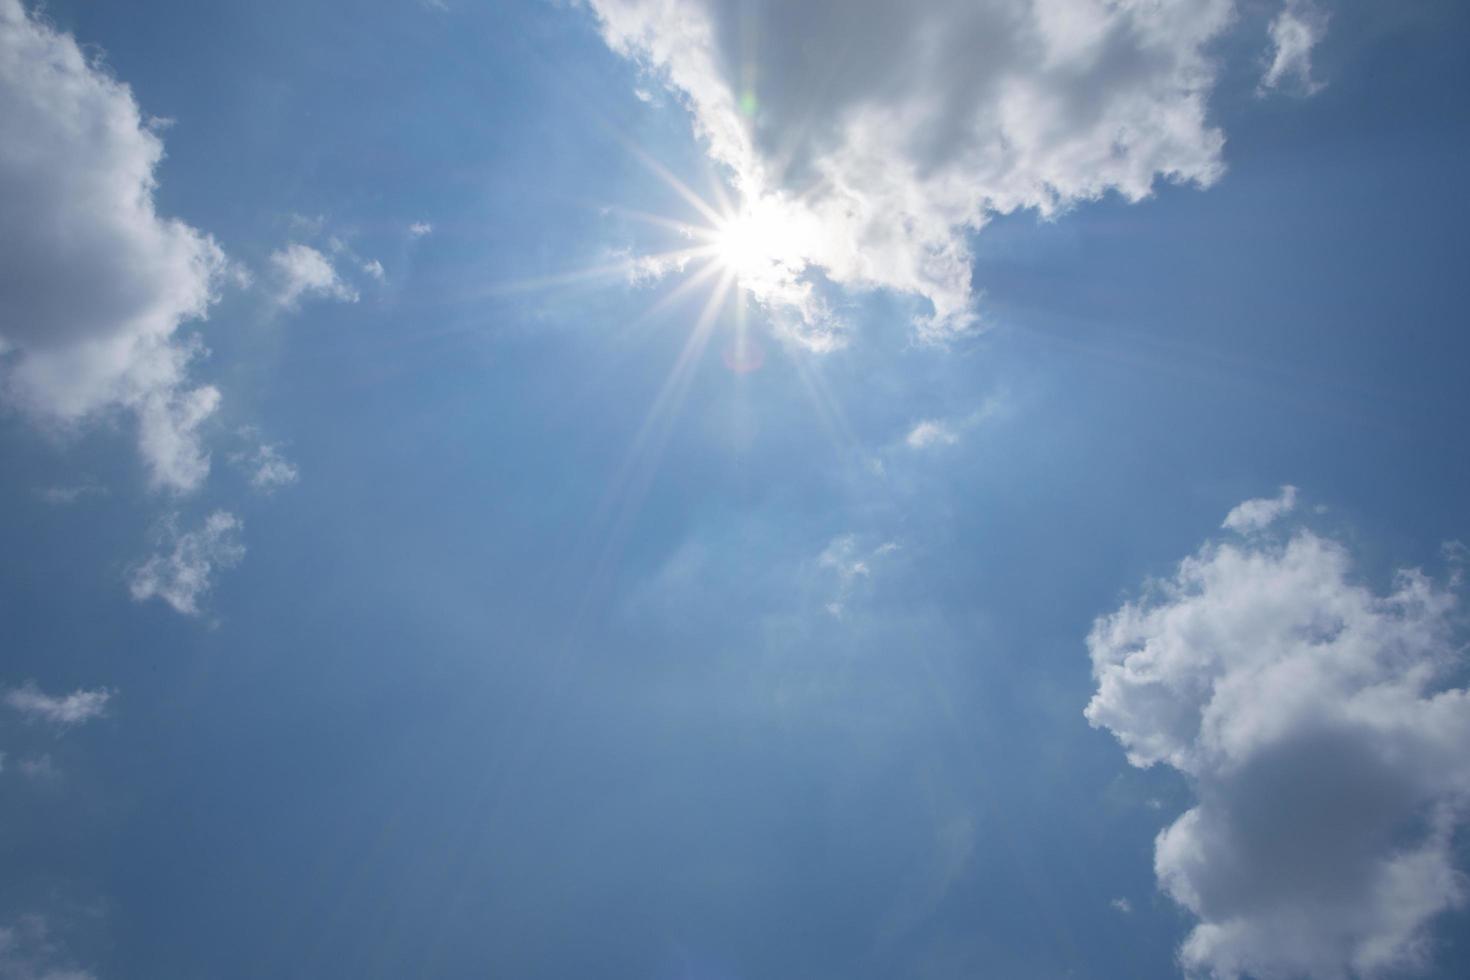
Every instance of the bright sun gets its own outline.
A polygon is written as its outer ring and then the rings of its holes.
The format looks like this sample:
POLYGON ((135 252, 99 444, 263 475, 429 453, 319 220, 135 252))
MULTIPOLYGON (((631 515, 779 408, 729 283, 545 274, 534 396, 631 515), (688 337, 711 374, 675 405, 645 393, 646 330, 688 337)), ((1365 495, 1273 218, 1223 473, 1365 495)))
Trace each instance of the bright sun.
POLYGON ((712 243, 717 261, 738 278, 751 278, 757 276, 768 267, 773 260, 770 232, 753 212, 745 211, 732 216, 715 228, 712 243))
POLYGON ((772 203, 746 206, 714 223, 710 236, 710 243, 715 261, 748 287, 769 280, 794 260, 793 250, 799 247, 794 224, 783 211, 772 203))

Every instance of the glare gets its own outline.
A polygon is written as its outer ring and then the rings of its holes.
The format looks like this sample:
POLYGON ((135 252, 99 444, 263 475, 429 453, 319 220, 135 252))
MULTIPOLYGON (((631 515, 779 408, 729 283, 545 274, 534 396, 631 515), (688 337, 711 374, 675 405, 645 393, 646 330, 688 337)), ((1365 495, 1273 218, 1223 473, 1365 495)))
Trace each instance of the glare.
POLYGON ((768 303, 803 303, 807 288, 803 280, 813 246, 814 230, 802 211, 780 198, 769 196, 743 202, 739 207, 717 217, 702 236, 707 241, 712 261, 732 276, 740 290, 768 303))
POLYGON ((757 280, 768 274, 773 266, 779 262, 779 253, 782 247, 780 222, 770 220, 769 212, 764 214, 753 209, 745 209, 719 223, 714 230, 712 243, 716 260, 740 280, 757 280))
MULTIPOLYGON (((718 183, 714 185, 714 201, 705 199, 635 144, 626 147, 694 211, 693 219, 618 207, 606 209, 676 233, 683 246, 652 254, 622 254, 607 262, 571 272, 497 285, 496 291, 557 286, 587 280, 617 277, 642 288, 677 273, 684 283, 669 291, 647 311, 649 316, 682 301, 696 287, 711 288, 715 296, 734 301, 733 326, 737 351, 725 358, 732 371, 743 373, 757 369, 761 359, 750 354, 752 341, 746 335, 747 309, 756 307, 781 322, 780 331, 810 349, 825 349, 824 307, 816 297, 810 274, 817 256, 831 249, 818 217, 798 199, 743 186, 733 202, 718 183)), ((719 319, 718 308, 709 315, 719 319)))

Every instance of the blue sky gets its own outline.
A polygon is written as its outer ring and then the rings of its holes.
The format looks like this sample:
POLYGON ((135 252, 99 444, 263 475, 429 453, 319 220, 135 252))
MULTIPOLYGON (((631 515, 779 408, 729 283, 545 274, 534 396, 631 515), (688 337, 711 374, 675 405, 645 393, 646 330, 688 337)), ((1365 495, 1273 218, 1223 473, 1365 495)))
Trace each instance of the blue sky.
POLYGON ((195 4, 0 3, 0 862, 0 978, 514 977, 654 980, 1465 976, 1470 739, 1459 542, 1470 541, 1465 252, 1470 16, 1461 4, 1218 0, 861 4, 677 0, 195 4))

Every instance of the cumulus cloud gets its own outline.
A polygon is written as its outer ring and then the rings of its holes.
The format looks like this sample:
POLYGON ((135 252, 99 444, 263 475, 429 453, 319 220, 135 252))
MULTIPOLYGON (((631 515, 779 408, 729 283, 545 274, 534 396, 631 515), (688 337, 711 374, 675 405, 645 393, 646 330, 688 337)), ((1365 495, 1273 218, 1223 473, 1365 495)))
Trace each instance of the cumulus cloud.
POLYGON ((1188 776, 1198 801, 1155 840, 1155 872, 1162 889, 1198 919, 1179 952, 1187 972, 1224 978, 1337 980, 1349 974, 1367 977, 1427 964, 1431 919, 1465 900, 1465 880, 1455 866, 1453 836, 1470 814, 1470 694, 1446 681, 1463 666, 1454 591, 1416 570, 1401 571, 1382 595, 1358 580, 1347 548, 1308 530, 1207 543, 1165 580, 1095 623, 1087 640, 1098 690, 1085 711, 1090 722, 1115 734, 1134 766, 1168 765, 1188 776))
POLYGON ((1276 498, 1258 498, 1245 501, 1231 509, 1222 523, 1222 528, 1243 533, 1264 529, 1294 509, 1298 492, 1296 486, 1284 485, 1276 498))
POLYGON ((343 280, 326 254, 310 246, 299 243, 292 243, 274 252, 268 257, 277 281, 275 299, 278 306, 286 310, 296 310, 303 299, 318 298, 354 303, 360 298, 357 290, 343 280))
POLYGON ((897 5, 889 0, 830 0, 753 6, 740 0, 589 0, 609 46, 641 63, 684 101, 712 158, 727 168, 744 205, 738 221, 772 230, 757 269, 742 269, 742 282, 770 308, 788 311, 792 336, 833 347, 833 318, 821 299, 820 280, 858 289, 887 288, 926 299, 930 312, 917 320, 919 336, 940 341, 975 325, 967 237, 994 215, 1032 207, 1046 216, 1112 191, 1133 202, 1148 196, 1159 179, 1208 185, 1221 174, 1222 134, 1207 121, 1207 100, 1216 76, 1206 48, 1233 20, 1234 0, 1101 1, 1095 0, 925 0, 897 5))
POLYGON ((161 217, 154 206, 155 170, 164 153, 157 126, 146 122, 129 88, 83 53, 74 39, 29 14, 18 0, 0 0, 0 293, 6 300, 0 327, 0 387, 7 402, 40 424, 67 429, 114 410, 128 411, 137 419, 139 447, 154 487, 180 492, 195 489, 208 471, 209 457, 200 444, 199 427, 219 403, 216 389, 190 383, 189 366, 204 350, 197 340, 177 337, 182 322, 205 317, 228 263, 214 240, 179 220, 161 217))
POLYGON ((161 599, 181 614, 192 616, 200 614, 199 602, 212 586, 212 575, 219 569, 232 567, 244 557, 245 549, 240 540, 242 521, 226 511, 214 511, 196 530, 181 532, 174 518, 164 523, 160 536, 160 548, 156 553, 132 569, 130 577, 130 591, 135 600, 161 599))
POLYGON ((1271 60, 1259 85, 1262 92, 1292 87, 1300 94, 1309 95, 1319 92, 1323 85, 1312 77, 1312 51, 1325 35, 1329 16, 1309 0, 1289 0, 1269 25, 1268 31, 1272 47, 1271 60))
POLYGON ((71 727, 102 716, 111 697, 111 692, 104 688, 90 690, 80 689, 65 695, 50 695, 43 692, 32 682, 5 692, 4 699, 6 705, 19 713, 29 721, 41 721, 60 726, 71 727))

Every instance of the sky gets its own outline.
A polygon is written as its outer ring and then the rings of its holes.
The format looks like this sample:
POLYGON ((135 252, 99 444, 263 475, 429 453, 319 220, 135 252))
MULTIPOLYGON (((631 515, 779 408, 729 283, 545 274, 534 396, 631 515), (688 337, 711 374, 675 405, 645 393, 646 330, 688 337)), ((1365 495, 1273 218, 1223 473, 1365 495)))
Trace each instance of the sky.
POLYGON ((1470 680, 1463 599, 1470 532, 1465 160, 1470 149, 1470 8, 1454 0, 803 0, 384 0, 229 3, 0 1, 0 980, 388 977, 648 980, 1464 977, 1470 962, 1470 680))

